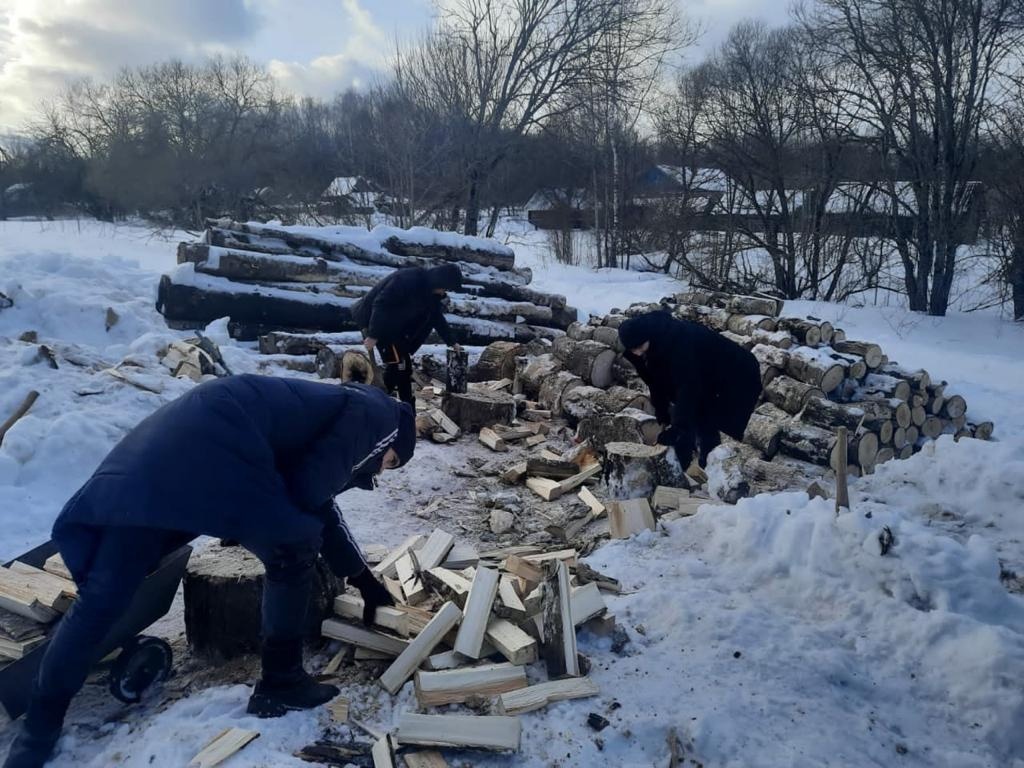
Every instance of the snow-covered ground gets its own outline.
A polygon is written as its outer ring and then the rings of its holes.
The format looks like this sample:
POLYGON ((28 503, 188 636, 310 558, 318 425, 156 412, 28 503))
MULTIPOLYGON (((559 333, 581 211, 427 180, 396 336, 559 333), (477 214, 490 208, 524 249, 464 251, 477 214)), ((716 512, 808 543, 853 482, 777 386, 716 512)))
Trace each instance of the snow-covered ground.
MULTIPOLYGON (((626 657, 611 653, 608 640, 582 633, 579 646, 591 659, 600 698, 559 704, 524 716, 523 749, 513 757, 450 754, 453 764, 547 766, 647 766, 668 764, 667 733, 676 730, 688 766, 1024 766, 1024 601, 1000 582, 1000 562, 1024 576, 1024 329, 984 313, 925 319, 898 310, 792 302, 786 312, 828 318, 853 338, 871 339, 904 365, 925 368, 968 399, 970 418, 996 421, 996 442, 942 440, 906 462, 890 462, 852 485, 853 512, 836 517, 829 503, 796 493, 762 496, 731 507, 705 507, 699 515, 597 550, 589 564, 622 580, 628 593, 608 602, 633 641, 626 657), (585 725, 589 711, 607 716, 612 725, 597 734, 585 725), (882 557, 877 536, 884 525, 895 534, 896 546, 882 557)), ((160 238, 139 227, 95 224, 0 222, 0 291, 15 299, 15 308, 0 311, 0 417, 8 415, 31 388, 42 396, 0 447, 0 560, 43 540, 60 506, 127 429, 189 385, 160 374, 155 352, 167 339, 188 335, 167 330, 153 307, 158 275, 173 266, 177 232, 160 238), (162 384, 158 395, 135 389, 101 371, 129 356, 162 384), (54 371, 20 335, 33 329, 54 352, 60 368, 54 371), (121 318, 108 332, 104 325, 108 306, 121 318)), ((256 728, 263 735, 227 766, 300 766, 291 753, 322 735, 327 713, 294 713, 278 721, 254 721, 244 714, 248 688, 221 684, 170 704, 133 710, 112 723, 76 708, 54 766, 184 766, 207 740, 227 726, 256 728)), ((392 543, 434 525, 412 513, 443 490, 448 471, 464 463, 470 446, 422 446, 414 465, 385 479, 382 493, 352 492, 343 503, 356 535, 366 542, 392 543)), ((675 292, 679 285, 662 276, 614 270, 595 272, 553 263, 542 237, 510 222, 502 232, 521 265, 532 266, 538 289, 563 293, 583 311, 597 313, 675 292)), ((414 704, 410 684, 394 699, 375 686, 347 686, 354 714, 383 729, 414 704)), ((224 355, 237 370, 256 369, 248 349, 228 346, 224 355)))

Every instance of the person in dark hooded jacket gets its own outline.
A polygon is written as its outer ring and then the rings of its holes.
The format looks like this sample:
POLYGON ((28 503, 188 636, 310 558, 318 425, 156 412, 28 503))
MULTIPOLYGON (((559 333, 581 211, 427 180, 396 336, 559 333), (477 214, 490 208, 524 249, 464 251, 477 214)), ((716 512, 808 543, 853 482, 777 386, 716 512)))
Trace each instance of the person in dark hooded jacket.
POLYGON ((721 431, 740 441, 761 393, 761 380, 758 362, 752 354, 723 336, 696 323, 675 319, 665 311, 655 311, 623 322, 619 328, 619 337, 625 349, 625 355, 648 386, 656 417, 666 427, 659 437, 659 443, 673 447, 684 469, 689 466, 696 448, 700 467, 706 467, 708 454, 720 443, 721 431))
POLYGON ((303 671, 302 635, 316 557, 321 554, 333 572, 359 589, 366 604, 365 621, 371 620, 378 606, 392 603, 389 594, 371 573, 333 499, 348 488, 372 488, 376 473, 404 465, 413 455, 416 435, 413 410, 373 387, 355 384, 337 385, 242 374, 202 384, 151 414, 122 439, 60 513, 51 533, 78 587, 78 597, 52 633, 36 679, 23 727, 9 753, 4 768, 35 768, 44 764, 55 746, 69 702, 81 687, 107 633, 127 609, 140 584, 164 556, 200 534, 236 540, 264 563, 262 674, 249 702, 250 714, 275 716, 324 704, 338 693, 337 687, 317 683, 303 671))
POLYGON ((443 303, 447 290, 458 290, 462 284, 462 275, 457 265, 448 264, 432 268, 415 267, 399 269, 374 286, 352 309, 353 318, 363 331, 365 345, 371 357, 375 348, 380 352, 384 368, 384 386, 390 394, 396 391, 402 401, 413 404, 411 357, 425 341, 432 330, 436 330, 444 342, 451 347, 454 343, 453 334, 444 316, 443 303))

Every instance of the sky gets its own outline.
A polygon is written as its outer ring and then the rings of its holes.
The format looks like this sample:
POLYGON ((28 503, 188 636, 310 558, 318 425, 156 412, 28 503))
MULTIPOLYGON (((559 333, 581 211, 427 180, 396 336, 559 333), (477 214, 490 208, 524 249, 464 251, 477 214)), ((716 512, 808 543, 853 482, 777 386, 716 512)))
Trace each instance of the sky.
MULTIPOLYGON (((38 116, 40 103, 57 95, 68 82, 86 77, 102 81, 124 67, 134 67, 177 58, 195 62, 210 55, 241 53, 266 63, 285 89, 296 94, 328 97, 347 88, 364 86, 383 68, 396 40, 410 40, 432 23, 434 8, 432 0, 0 0, 0 134, 17 132, 38 116)), ((679 0, 683 11, 706 29, 695 56, 714 47, 737 20, 753 16, 771 24, 785 21, 787 0, 679 0)))

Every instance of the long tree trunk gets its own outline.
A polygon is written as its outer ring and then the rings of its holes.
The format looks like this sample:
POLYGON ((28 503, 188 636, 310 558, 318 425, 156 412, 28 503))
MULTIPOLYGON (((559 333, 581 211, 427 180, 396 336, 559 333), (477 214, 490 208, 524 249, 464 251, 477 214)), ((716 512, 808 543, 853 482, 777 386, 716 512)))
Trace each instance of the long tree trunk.
POLYGON ((1021 226, 1021 233, 1013 247, 1009 270, 1009 281, 1012 293, 1013 303, 1013 316, 1016 321, 1024 320, 1024 225, 1021 226))
POLYGON ((479 173, 476 169, 470 170, 466 209, 466 216, 464 224, 464 234, 468 236, 475 236, 478 234, 479 202, 479 192, 480 182, 479 173))

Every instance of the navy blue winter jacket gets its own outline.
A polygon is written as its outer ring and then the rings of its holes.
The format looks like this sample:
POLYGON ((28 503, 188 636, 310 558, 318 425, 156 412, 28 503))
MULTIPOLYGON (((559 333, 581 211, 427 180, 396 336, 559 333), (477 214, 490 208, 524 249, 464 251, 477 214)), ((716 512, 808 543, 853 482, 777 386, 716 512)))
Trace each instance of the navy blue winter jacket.
POLYGON ((401 405, 376 388, 353 384, 341 386, 263 376, 239 375, 205 383, 151 414, 122 439, 78 492, 68 501, 55 522, 52 535, 76 580, 87 574, 98 526, 136 526, 227 538, 246 543, 269 544, 330 541, 336 551, 323 553, 338 575, 353 575, 366 565, 333 503, 333 496, 378 471, 387 448, 397 439, 401 405), (324 537, 324 525, 342 529, 332 531, 324 537))

